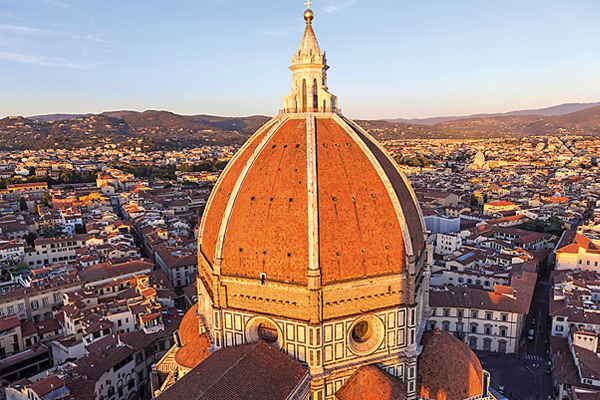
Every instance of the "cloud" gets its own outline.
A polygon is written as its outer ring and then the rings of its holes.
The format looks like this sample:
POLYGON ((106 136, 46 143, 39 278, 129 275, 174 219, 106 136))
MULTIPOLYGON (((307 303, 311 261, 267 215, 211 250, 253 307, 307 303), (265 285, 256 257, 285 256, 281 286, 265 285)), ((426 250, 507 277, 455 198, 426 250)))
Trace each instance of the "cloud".
POLYGON ((74 62, 60 58, 55 57, 51 58, 45 58, 29 55, 15 53, 5 52, 0 51, 0 59, 3 59, 27 64, 50 67, 60 67, 78 69, 86 69, 91 67, 95 64, 83 64, 74 62))
POLYGON ((356 0, 344 0, 346 1, 341 1, 337 2, 334 4, 330 4, 325 7, 324 11, 327 13, 334 13, 338 11, 343 10, 351 6, 356 3, 356 0))
POLYGON ((33 28, 25 26, 9 25, 0 24, 0 30, 7 31, 9 31, 17 33, 32 34, 36 34, 49 35, 55 33, 51 31, 43 29, 33 28))
POLYGON ((69 6, 68 4, 55 0, 43 0, 43 2, 56 6, 64 8, 68 8, 69 6))

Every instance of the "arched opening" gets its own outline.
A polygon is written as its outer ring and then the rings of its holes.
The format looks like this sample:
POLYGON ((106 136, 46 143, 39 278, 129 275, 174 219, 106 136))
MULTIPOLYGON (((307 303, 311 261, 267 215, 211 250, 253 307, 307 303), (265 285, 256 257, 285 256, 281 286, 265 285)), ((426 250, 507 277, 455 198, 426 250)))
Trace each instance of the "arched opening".
POLYGON ((372 336, 373 330, 370 324, 365 320, 364 320, 356 324, 352 332, 352 339, 359 343, 365 342, 372 336))
POLYGON ((315 77, 313 84, 313 103, 312 105, 313 111, 318 111, 319 106, 318 97, 318 90, 317 81, 315 77))
POLYGON ((272 323, 268 321, 263 321, 265 322, 261 322, 258 328, 258 335, 261 340, 269 344, 275 343, 278 339, 278 331, 276 326, 272 323))
POLYGON ((302 112, 307 112, 307 86, 306 79, 303 79, 302 88, 302 112))

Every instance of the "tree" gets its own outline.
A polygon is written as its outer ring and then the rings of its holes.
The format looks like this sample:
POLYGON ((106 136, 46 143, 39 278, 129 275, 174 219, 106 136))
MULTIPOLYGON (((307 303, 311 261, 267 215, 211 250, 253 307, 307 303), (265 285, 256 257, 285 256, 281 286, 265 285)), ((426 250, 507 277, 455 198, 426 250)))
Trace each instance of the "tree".
POLYGON ((173 187, 172 183, 169 182, 167 183, 163 186, 164 189, 168 189, 173 187))
POLYGON ((42 227, 40 234, 41 237, 46 238, 65 236, 66 234, 63 228, 59 225, 50 225, 42 227))
POLYGON ((31 247, 34 247, 34 242, 37 237, 36 233, 30 232, 25 236, 25 240, 27 244, 31 247))
POLYGON ((26 199, 23 197, 21 197, 20 200, 19 207, 21 211, 27 211, 28 209, 28 207, 26 199))
POLYGON ((483 201, 485 203, 483 204, 488 203, 488 196, 486 192, 483 197, 483 201))
POLYGON ((18 273, 29 271, 29 265, 25 263, 19 263, 13 267, 13 272, 18 273))
POLYGON ((34 166, 30 166, 29 169, 29 176, 36 176, 35 166, 34 168, 34 166))
POLYGON ((477 197, 473 194, 471 194, 470 199, 470 206, 473 207, 477 206, 478 204, 477 197))
POLYGON ((186 164, 185 162, 180 165, 179 170, 181 172, 190 172, 192 171, 192 167, 187 163, 186 164))
POLYGON ((184 180, 182 183, 183 186, 193 186, 197 187, 200 185, 196 182, 187 180, 184 180))
POLYGON ((52 197, 49 192, 44 192, 41 202, 42 205, 46 206, 50 206, 50 202, 52 201, 52 197))
POLYGON ((75 233, 78 234, 82 234, 86 233, 86 227, 81 224, 76 224, 75 227, 75 233))

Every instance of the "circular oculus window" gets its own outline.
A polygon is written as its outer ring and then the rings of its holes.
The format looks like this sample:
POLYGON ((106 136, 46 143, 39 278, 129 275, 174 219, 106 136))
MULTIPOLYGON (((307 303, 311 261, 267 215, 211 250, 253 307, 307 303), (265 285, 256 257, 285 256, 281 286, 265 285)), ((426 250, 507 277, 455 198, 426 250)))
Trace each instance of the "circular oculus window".
POLYGON ((364 317, 356 321, 352 326, 349 333, 348 341, 351 351, 358 355, 367 355, 372 353, 378 349, 384 338, 384 328, 383 324, 379 318, 371 316, 372 317, 364 317))
POLYGON ((283 345, 283 336, 279 328, 276 323, 269 319, 264 317, 253 317, 247 324, 245 329, 246 337, 246 341, 251 342, 261 340, 268 344, 269 344, 278 349, 281 349, 283 345))

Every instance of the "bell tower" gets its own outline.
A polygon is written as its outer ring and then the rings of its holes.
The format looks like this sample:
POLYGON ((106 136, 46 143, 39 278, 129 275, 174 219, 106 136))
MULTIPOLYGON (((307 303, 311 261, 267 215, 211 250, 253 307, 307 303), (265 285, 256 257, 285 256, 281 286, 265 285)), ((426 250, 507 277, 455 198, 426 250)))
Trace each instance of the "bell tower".
POLYGON ((291 69, 293 73, 293 83, 292 92, 284 98, 284 113, 338 113, 337 104, 337 97, 328 91, 327 82, 327 73, 328 67, 325 52, 321 51, 312 27, 312 22, 314 18, 314 14, 310 7, 312 3, 308 0, 308 8, 303 15, 307 24, 300 47, 293 56, 291 69))

